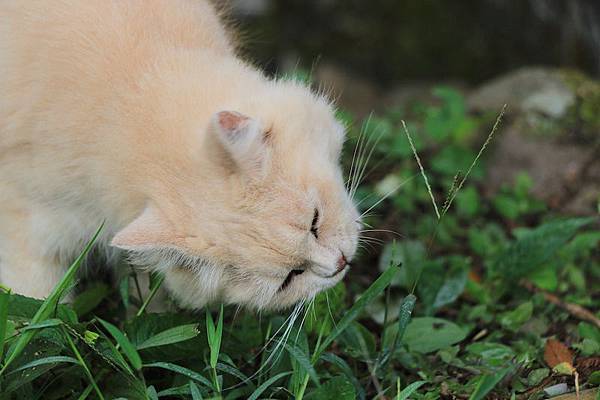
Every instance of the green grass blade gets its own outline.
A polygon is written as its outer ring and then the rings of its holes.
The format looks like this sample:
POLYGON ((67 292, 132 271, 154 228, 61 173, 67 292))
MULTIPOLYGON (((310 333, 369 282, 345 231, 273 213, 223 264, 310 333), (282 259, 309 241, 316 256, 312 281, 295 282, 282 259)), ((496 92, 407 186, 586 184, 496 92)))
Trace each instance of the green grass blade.
POLYGON ((292 346, 286 343, 285 347, 292 358, 296 360, 298 363, 305 371, 317 386, 320 386, 320 382, 318 376, 307 355, 299 348, 295 346, 292 346))
POLYGON ((145 341, 137 346, 138 350, 154 347, 157 347, 172 344, 188 340, 196 337, 199 333, 197 324, 189 324, 187 325, 183 325, 171 328, 161 332, 149 338, 145 341))
POLYGON ((63 322, 62 320, 55 318, 51 319, 48 319, 39 323, 34 324, 30 324, 26 326, 21 330, 23 331, 34 330, 57 326, 62 324, 63 322))
POLYGON ((392 265, 384 272, 377 279, 356 301, 353 306, 349 309, 327 337, 316 350, 313 356, 313 361, 317 360, 320 356, 335 339, 356 319, 368 304, 384 291, 399 270, 399 266, 392 265))
POLYGON ((102 337, 104 338, 106 343, 111 351, 112 354, 118 366, 131 375, 135 376, 134 372, 121 354, 119 350, 106 335, 102 332, 102 337))
POLYGON ((274 383, 280 379, 293 373, 290 371, 288 372, 283 372, 276 375, 272 377, 266 381, 256 389, 248 399, 249 400, 257 400, 262 393, 266 390, 274 383))
POLYGON ((133 345, 125 335, 115 326, 108 322, 98 318, 98 320, 103 326, 111 335, 121 347, 125 355, 129 360, 131 364, 135 370, 140 370, 142 367, 142 362, 140 357, 137 351, 133 345))
POLYGON ((475 389, 471 396, 470 395, 469 400, 483 400, 487 395, 508 373, 513 370, 513 366, 510 366, 503 369, 492 375, 485 375, 481 376, 475 389))
POLYGON ((215 346, 215 354, 211 353, 211 366, 215 369, 220 351, 222 339, 223 323, 223 315, 224 313, 223 304, 221 304, 220 309, 219 318, 216 329, 215 340, 216 341, 215 346))
POLYGON ((400 307, 399 314, 398 327, 398 331, 394 339, 393 345, 391 351, 395 351, 397 344, 401 342, 407 327, 411 319, 412 312, 414 308, 416 301, 416 296, 412 294, 408 294, 403 300, 400 307))
POLYGON ((158 400, 158 395, 154 386, 149 386, 146 392, 148 399, 154 400, 158 400))
POLYGON ((255 386, 254 385, 248 376, 247 376, 242 372, 238 369, 226 364, 222 363, 217 363, 216 369, 223 372, 235 377, 239 379, 243 382, 251 386, 255 386))
POLYGON ((405 388, 399 393, 397 395, 396 400, 408 400, 410 395, 414 393, 417 390, 423 385, 427 382, 424 381, 418 381, 409 385, 405 388))
POLYGON ((86 374, 96 393, 101 400, 104 400, 104 396, 97 385, 94 378, 85 361, 78 350, 75 344, 64 327, 63 328, 64 336, 67 340, 73 352, 77 358, 79 364, 84 370, 86 374))
POLYGON ((8 320, 8 308, 10 297, 10 292, 6 292, 0 289, 0 363, 3 359, 4 350, 5 344, 6 335, 8 320))
POLYGON ((149 304, 156 294, 158 290, 161 286, 165 278, 164 275, 158 278, 153 285, 149 294, 142 305, 138 311, 136 315, 138 317, 142 315, 149 304))
POLYGON ((212 316, 209 310, 206 311, 206 321, 207 337, 210 350, 210 362, 211 368, 215 369, 217 363, 221 345, 223 324, 223 305, 221 305, 219 319, 216 328, 212 316))
MULTIPOLYGON (((76 274, 83 261, 93 246, 103 228, 104 223, 102 223, 77 259, 73 262, 61 280, 42 304, 32 319, 30 324, 36 324, 45 320, 50 316, 62 297, 66 289, 72 286, 76 274)), ((27 345, 33 338, 38 330, 31 330, 22 333, 19 338, 13 350, 8 357, 4 365, 0 371, 0 376, 4 373, 8 367, 21 353, 27 345)))
POLYGON ((192 398, 192 400, 202 400, 203 398, 201 393, 199 389, 196 384, 192 381, 189 382, 190 391, 192 398))
POLYGON ((200 374, 196 372, 181 366, 175 364, 164 362, 156 362, 152 363, 143 365, 143 368, 160 368, 164 369, 186 376, 191 379, 198 382, 207 387, 212 389, 213 385, 209 380, 200 374))
POLYGON ((9 375, 29 368, 36 367, 42 365, 57 363, 68 363, 79 364, 78 360, 72 357, 64 356, 52 356, 38 359, 21 366, 10 373, 9 375))

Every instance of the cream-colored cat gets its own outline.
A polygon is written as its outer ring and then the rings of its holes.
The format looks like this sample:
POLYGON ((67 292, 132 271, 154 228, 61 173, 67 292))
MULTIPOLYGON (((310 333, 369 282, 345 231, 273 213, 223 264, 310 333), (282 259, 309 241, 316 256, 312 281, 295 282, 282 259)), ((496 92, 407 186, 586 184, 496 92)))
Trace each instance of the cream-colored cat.
POLYGON ((165 273, 168 288, 184 307, 199 307, 211 301, 241 304, 257 309, 286 307, 337 283, 344 275, 357 247, 358 215, 345 189, 338 161, 345 133, 328 101, 298 83, 269 79, 236 56, 231 40, 210 3, 200 0, 1 0, 0 5, 0 282, 18 292, 37 297, 46 296, 102 221, 107 221, 99 245, 107 251, 116 248, 127 250, 135 263, 165 273))

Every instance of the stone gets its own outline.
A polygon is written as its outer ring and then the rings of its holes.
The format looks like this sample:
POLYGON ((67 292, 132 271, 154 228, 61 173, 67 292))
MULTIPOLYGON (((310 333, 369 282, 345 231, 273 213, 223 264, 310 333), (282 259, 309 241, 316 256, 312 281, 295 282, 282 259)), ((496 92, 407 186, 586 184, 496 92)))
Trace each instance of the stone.
POLYGON ((575 96, 572 89, 565 83, 560 70, 551 68, 533 67, 525 67, 490 81, 471 92, 467 99, 467 104, 471 110, 478 111, 500 110, 504 103, 508 104, 508 109, 528 112, 537 112, 553 118, 558 118, 565 115, 570 106, 574 104, 575 96))

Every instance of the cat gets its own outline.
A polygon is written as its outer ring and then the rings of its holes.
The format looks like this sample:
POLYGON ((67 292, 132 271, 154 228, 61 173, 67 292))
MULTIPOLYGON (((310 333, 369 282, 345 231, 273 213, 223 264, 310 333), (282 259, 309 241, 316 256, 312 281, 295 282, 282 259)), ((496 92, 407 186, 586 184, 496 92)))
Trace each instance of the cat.
POLYGON ((214 6, 206 0, 26 0, 0 1, 0 282, 16 292, 39 298, 47 296, 101 223, 105 224, 96 246, 110 256, 124 250, 133 264, 164 274, 167 290, 182 307, 198 308, 215 301, 261 310, 286 308, 338 283, 344 277, 357 250, 360 217, 344 183, 339 160, 346 128, 335 119, 335 108, 328 99, 299 82, 269 78, 239 56, 234 40, 214 6))

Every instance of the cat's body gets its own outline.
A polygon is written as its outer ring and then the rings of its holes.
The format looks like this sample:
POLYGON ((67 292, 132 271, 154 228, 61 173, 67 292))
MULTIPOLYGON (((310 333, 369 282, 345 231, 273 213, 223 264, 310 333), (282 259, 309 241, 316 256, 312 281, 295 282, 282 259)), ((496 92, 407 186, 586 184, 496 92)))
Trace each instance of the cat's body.
POLYGON ((328 103, 297 84, 268 80, 258 71, 236 58, 232 43, 213 8, 205 1, 177 0, 17 1, 1 0, 0 9, 0 282, 21 293, 43 298, 57 282, 69 263, 103 220, 106 224, 99 245, 109 250, 114 246, 130 251, 135 261, 166 273, 168 286, 183 305, 198 306, 216 299, 261 308, 286 306, 338 281, 344 273, 334 275, 340 260, 350 259, 356 248, 356 212, 345 192, 337 162, 343 136, 328 103), (311 288, 280 286, 302 264, 312 272, 298 277, 311 288), (311 222, 319 223, 320 248, 315 247, 310 236, 311 222))

